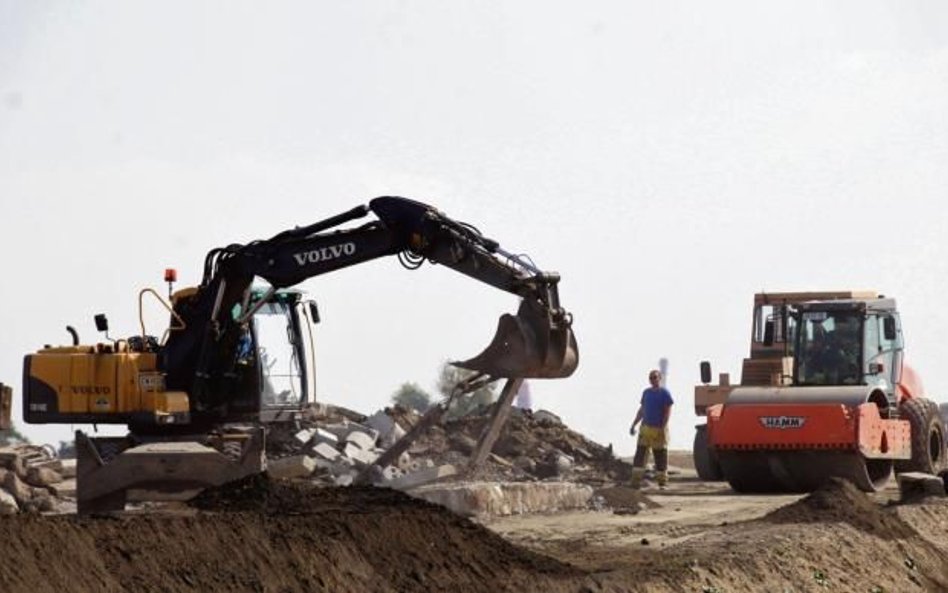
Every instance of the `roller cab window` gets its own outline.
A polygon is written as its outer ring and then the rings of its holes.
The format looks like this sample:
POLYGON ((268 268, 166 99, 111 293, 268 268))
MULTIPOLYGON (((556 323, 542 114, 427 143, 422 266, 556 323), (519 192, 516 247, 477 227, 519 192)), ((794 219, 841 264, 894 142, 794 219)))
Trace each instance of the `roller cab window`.
POLYGON ((801 315, 797 346, 797 385, 824 385, 829 386, 854 385, 863 384, 863 370, 861 365, 863 341, 862 335, 864 319, 862 315, 852 312, 805 311, 801 315))

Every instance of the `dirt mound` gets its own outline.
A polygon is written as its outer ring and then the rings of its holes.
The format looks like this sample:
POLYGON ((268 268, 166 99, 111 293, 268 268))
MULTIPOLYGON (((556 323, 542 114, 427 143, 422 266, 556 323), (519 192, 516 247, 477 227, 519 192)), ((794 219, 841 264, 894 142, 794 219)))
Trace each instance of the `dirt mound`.
POLYGON ((4 541, 4 570, 0 572, 0 590, 5 593, 79 591, 114 592, 301 591, 518 591, 522 590, 575 591, 585 577, 580 571, 562 563, 511 544, 486 529, 438 507, 391 490, 364 488, 319 488, 270 482, 258 478, 207 492, 194 503, 198 509, 219 509, 226 513, 201 510, 94 518, 17 516, 0 517, 0 541, 4 541))
POLYGON ((347 500, 362 499, 373 494, 373 489, 367 488, 337 489, 319 488, 312 484, 292 482, 279 482, 268 479, 265 474, 256 474, 241 480, 205 490, 189 502, 189 506, 200 510, 228 512, 254 512, 266 514, 277 514, 282 513, 297 514, 315 510, 324 512, 326 503, 332 498, 347 500))
POLYGON ((886 539, 897 539, 910 537, 916 534, 915 530, 893 513, 887 511, 847 480, 833 479, 820 489, 810 494, 797 502, 778 509, 764 517, 765 521, 781 524, 792 523, 832 523, 845 522, 862 531, 886 539))
POLYGON ((641 490, 620 486, 614 486, 597 490, 593 493, 595 497, 601 497, 605 506, 617 510, 630 510, 636 512, 644 508, 653 509, 662 507, 661 505, 647 497, 641 490))
MULTIPOLYGON (((626 481, 631 477, 631 465, 616 458, 611 447, 600 445, 568 427, 556 415, 543 411, 534 412, 514 408, 504 425, 492 450, 496 457, 487 459, 481 474, 494 479, 515 480, 530 480, 554 478, 567 478, 572 481, 598 486, 626 481), (568 460, 567 468, 563 462, 564 455, 568 460)), ((448 421, 442 425, 433 427, 413 445, 410 451, 413 456, 432 458, 436 463, 453 463, 470 455, 489 420, 493 407, 489 406, 476 413, 448 421)), ((410 420, 401 417, 398 422, 410 425, 410 420)))

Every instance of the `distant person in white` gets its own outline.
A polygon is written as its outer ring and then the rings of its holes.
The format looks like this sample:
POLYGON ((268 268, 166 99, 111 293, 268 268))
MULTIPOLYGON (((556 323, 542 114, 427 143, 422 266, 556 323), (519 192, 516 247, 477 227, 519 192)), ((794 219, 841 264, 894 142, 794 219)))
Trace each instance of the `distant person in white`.
POLYGON ((523 380, 516 396, 515 405, 518 408, 526 410, 532 410, 532 405, 530 387, 527 380, 523 380))

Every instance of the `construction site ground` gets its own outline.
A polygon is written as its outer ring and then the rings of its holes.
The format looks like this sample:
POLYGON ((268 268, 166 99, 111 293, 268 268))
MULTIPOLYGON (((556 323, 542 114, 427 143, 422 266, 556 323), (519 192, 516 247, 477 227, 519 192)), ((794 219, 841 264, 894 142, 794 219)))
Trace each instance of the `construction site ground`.
MULTIPOLYGON (((751 496, 734 494, 725 484, 702 483, 685 467, 663 491, 650 486, 638 493, 618 484, 597 491, 609 506, 596 510, 471 519, 389 488, 322 486, 257 478, 204 493, 187 507, 136 510, 108 516, 16 514, 0 517, 0 539, 4 544, 4 566, 0 573, 0 591, 7 593, 79 591, 122 592, 258 591, 262 592, 495 591, 633 591, 706 593, 840 591, 865 593, 948 590, 948 499, 934 497, 899 505, 896 488, 869 496, 842 482, 810 495, 751 496)), ((687 455, 672 457, 674 465, 686 465, 687 455)))

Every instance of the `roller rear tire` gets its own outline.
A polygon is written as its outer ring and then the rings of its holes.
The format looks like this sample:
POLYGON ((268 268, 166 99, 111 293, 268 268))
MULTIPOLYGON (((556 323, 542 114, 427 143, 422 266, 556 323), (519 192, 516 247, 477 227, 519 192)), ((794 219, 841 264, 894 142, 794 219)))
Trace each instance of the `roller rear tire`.
POLYGON ((948 469, 948 459, 946 459, 946 441, 945 426, 940 416, 938 405, 933 401, 926 399, 911 399, 902 404, 899 408, 900 417, 909 421, 911 429, 911 446, 912 454, 911 459, 896 462, 896 473, 915 472, 921 472, 937 475, 948 469))
POLYGON ((708 446, 707 429, 707 425, 698 425, 696 429, 693 446, 693 461, 699 478, 704 481, 722 481, 724 478, 720 463, 715 452, 708 446))

